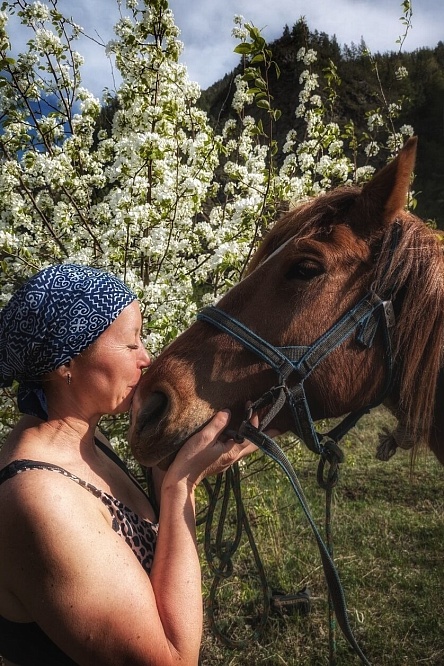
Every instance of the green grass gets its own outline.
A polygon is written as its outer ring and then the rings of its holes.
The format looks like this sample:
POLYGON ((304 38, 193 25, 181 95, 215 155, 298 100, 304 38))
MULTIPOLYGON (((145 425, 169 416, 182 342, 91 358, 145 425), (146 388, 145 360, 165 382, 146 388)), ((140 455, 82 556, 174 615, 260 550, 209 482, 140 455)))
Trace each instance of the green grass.
MULTIPOLYGON (((340 480, 334 492, 333 511, 333 535, 335 559, 344 588, 352 629, 363 651, 373 666, 443 666, 444 660, 444 470, 430 454, 420 455, 412 472, 408 453, 400 450, 388 463, 375 460, 378 431, 391 420, 383 409, 379 409, 362 419, 343 444, 346 459, 341 468, 340 480)), ((288 481, 274 464, 259 455, 244 465, 242 487, 245 506, 270 588, 291 593, 307 585, 311 594, 311 610, 308 615, 271 613, 262 631, 260 625, 263 603, 261 583, 248 541, 244 536, 233 558, 233 575, 220 583, 215 600, 218 629, 226 638, 240 642, 238 647, 229 647, 216 638, 207 622, 201 653, 202 666, 224 665, 237 666, 268 665, 309 666, 329 664, 329 652, 326 586, 317 546, 288 481)), ((318 526, 323 532, 324 512, 324 492, 316 485, 316 458, 294 441, 288 449, 318 526)), ((337 628, 337 665, 360 664, 337 628)), ((228 543, 233 536, 236 520, 232 509, 227 519, 224 538, 228 543)), ((208 604, 213 576, 204 563, 204 592, 208 604)))

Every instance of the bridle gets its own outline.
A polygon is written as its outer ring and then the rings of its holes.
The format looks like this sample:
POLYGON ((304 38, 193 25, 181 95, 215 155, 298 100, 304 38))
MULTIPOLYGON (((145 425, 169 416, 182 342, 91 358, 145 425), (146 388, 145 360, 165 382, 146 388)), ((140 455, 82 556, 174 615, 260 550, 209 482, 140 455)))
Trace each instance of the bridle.
MULTIPOLYGON (((232 316, 215 307, 206 307, 197 316, 198 320, 207 322, 229 335, 267 363, 278 374, 278 383, 262 395, 251 407, 247 416, 271 404, 270 408, 263 418, 258 428, 248 428, 249 438, 256 430, 261 433, 269 424, 286 403, 289 407, 293 418, 294 431, 315 454, 323 455, 327 440, 338 441, 350 428, 354 426, 361 416, 374 406, 382 402, 391 388, 393 376, 393 360, 390 330, 395 322, 393 306, 391 299, 381 298, 371 289, 367 294, 326 332, 310 345, 279 347, 272 345, 232 316), (316 432, 307 399, 304 384, 313 371, 327 356, 356 332, 356 339, 363 347, 371 348, 377 329, 382 329, 383 343, 383 354, 386 368, 384 382, 377 399, 370 404, 344 418, 341 423, 326 435, 316 432), (289 379, 296 379, 296 383, 289 384, 289 379)), ((245 422, 244 422, 238 435, 245 436, 245 422)))
MULTIPOLYGON (((392 349, 391 330, 396 322, 392 300, 396 288, 393 284, 384 294, 377 294, 374 286, 329 329, 310 345, 281 347, 272 345, 231 315, 216 307, 207 307, 198 313, 197 319, 210 324, 230 336, 269 365, 277 374, 278 382, 251 405, 237 434, 240 439, 248 439, 279 464, 289 478, 313 530, 320 552, 336 616, 343 633, 364 664, 369 664, 356 642, 349 624, 343 591, 334 563, 313 521, 301 487, 289 460, 278 446, 264 431, 281 409, 287 404, 292 414, 295 432, 311 451, 319 455, 321 468, 327 462, 337 464, 343 461, 343 455, 338 442, 371 408, 381 403, 389 393, 393 383, 394 363, 392 349), (329 354, 354 335, 357 342, 365 348, 371 348, 379 329, 382 335, 385 370, 384 380, 378 396, 372 403, 348 415, 328 433, 317 433, 311 414, 305 391, 304 382, 329 354), (257 428, 250 423, 251 414, 268 407, 257 428)), ((394 251, 399 241, 401 230, 400 223, 391 224, 391 245, 386 268, 390 267, 394 251)))

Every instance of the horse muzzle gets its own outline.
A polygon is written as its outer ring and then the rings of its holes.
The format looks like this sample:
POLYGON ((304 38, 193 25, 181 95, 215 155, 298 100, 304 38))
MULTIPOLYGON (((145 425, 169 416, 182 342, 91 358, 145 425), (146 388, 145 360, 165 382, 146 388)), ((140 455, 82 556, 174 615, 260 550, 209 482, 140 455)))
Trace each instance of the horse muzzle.
POLYGON ((147 467, 158 465, 163 468, 167 468, 183 444, 195 433, 200 430, 213 415, 214 411, 208 403, 186 400, 183 394, 177 392, 175 387, 161 383, 153 386, 141 382, 133 399, 131 422, 129 433, 129 442, 133 455, 139 463, 147 467))

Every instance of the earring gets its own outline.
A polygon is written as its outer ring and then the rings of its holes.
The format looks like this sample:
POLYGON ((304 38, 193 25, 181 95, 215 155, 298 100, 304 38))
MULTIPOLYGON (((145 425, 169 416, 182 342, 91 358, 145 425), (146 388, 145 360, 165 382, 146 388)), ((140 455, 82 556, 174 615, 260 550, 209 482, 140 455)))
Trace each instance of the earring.
POLYGON ((71 375, 69 372, 67 375, 67 384, 70 385, 71 383, 71 375))

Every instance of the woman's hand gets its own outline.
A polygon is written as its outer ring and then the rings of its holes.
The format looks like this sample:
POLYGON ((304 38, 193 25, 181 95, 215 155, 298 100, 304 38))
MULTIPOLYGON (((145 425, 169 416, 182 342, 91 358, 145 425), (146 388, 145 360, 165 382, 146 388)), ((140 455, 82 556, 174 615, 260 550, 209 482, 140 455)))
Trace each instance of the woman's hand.
MULTIPOLYGON (((256 449, 255 445, 248 441, 240 442, 227 438, 227 428, 231 414, 225 410, 217 413, 205 427, 188 439, 179 451, 167 471, 162 485, 161 496, 158 541, 150 580, 152 584, 160 616, 164 618, 175 618, 174 633, 181 637, 179 642, 173 635, 171 639, 179 654, 192 654, 193 636, 198 638, 194 644, 194 659, 183 663, 197 663, 202 625, 201 575, 196 536, 195 486, 207 476, 221 472, 256 449), (187 653, 180 647, 186 645, 187 653)), ((251 423, 257 427, 259 420, 256 415, 251 418, 251 423)))
MULTIPOLYGON (((186 481, 189 486, 195 488, 205 477, 223 472, 234 463, 256 450, 256 446, 247 440, 240 442, 233 439, 227 439, 221 435, 230 421, 230 413, 227 409, 217 413, 207 425, 200 431, 192 436, 179 451, 175 459, 168 470, 164 483, 186 481)), ((251 420, 252 424, 258 426, 258 417, 254 415, 251 420)))

